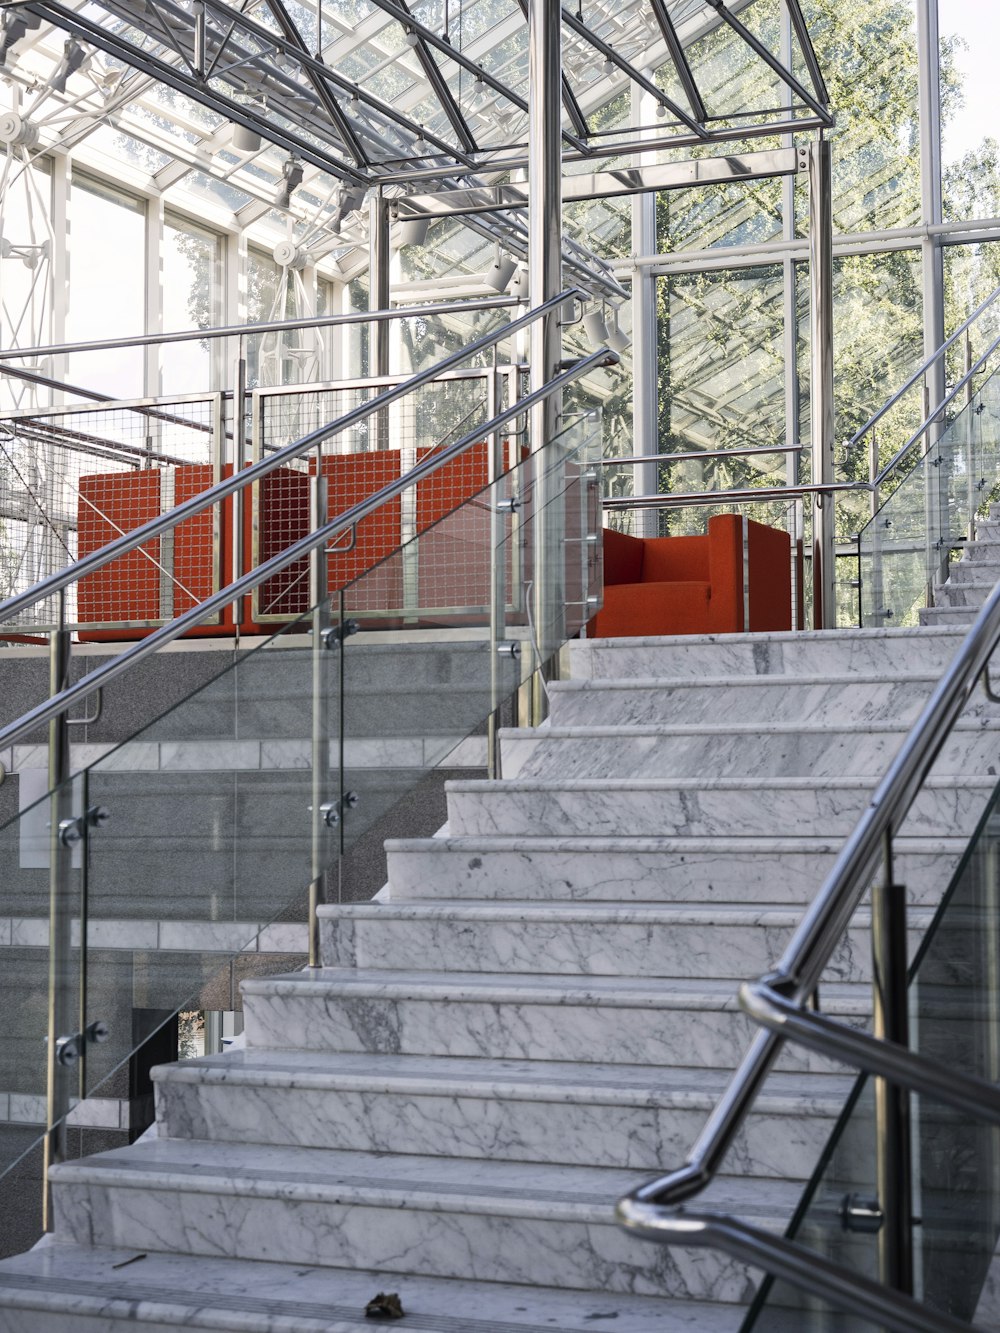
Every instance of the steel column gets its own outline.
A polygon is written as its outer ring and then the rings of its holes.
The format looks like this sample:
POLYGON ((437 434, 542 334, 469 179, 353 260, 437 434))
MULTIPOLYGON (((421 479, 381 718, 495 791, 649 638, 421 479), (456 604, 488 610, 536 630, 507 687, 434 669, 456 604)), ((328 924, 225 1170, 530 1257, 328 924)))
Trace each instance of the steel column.
MULTIPOLYGON (((907 1089, 880 1076, 874 1080, 877 1192, 883 1218, 878 1239, 880 1279, 884 1284, 908 1295, 913 1293, 912 1177, 910 1117, 910 1095, 907 1089)), ((879 1040, 909 1047, 908 1015, 906 907, 905 887, 893 883, 891 837, 886 835, 883 876, 872 888, 872 948, 874 992, 873 1035, 879 1040)))
MULTIPOLYGON (((831 486, 834 480, 834 432, 835 428, 833 342, 832 183, 832 154, 829 142, 817 139, 809 147, 810 238, 811 427, 813 487, 831 486)), ((812 523, 813 626, 817 629, 836 627, 835 566, 835 502, 832 493, 814 493, 812 523)))
MULTIPOLYGON (((387 203, 377 191, 370 200, 369 211, 369 311, 387 310, 389 306, 390 290, 390 275, 389 216, 387 203)), ((389 329, 383 321, 372 321, 368 374, 374 376, 385 376, 389 374, 389 329)))
MULTIPOLYGON (((63 839, 61 825, 72 816, 70 741, 66 710, 53 717, 49 724, 48 780, 50 795, 49 866, 49 979, 48 988, 46 1134, 44 1146, 43 1227, 48 1232, 53 1228, 49 1175, 50 1167, 66 1158, 66 1120, 78 1085, 73 1067, 59 1060, 60 1040, 76 1033, 78 995, 71 978, 73 900, 72 887, 72 847, 63 839)), ((57 696, 69 685, 71 647, 69 630, 65 626, 65 593, 58 593, 58 627, 50 635, 50 697, 57 696)))
MULTIPOLYGON (((636 268, 632 278, 633 451, 637 454, 657 453, 659 448, 658 397, 658 359, 656 305, 656 284, 658 280, 649 269, 636 268)), ((632 198, 632 253, 645 254, 656 251, 656 194, 644 193, 632 198)), ((638 465, 633 472, 633 491, 638 494, 653 494, 660 490, 657 463, 651 462, 638 465)), ((654 510, 636 512, 634 519, 636 537, 654 537, 658 534, 659 516, 654 510)), ((651 99, 634 87, 632 125, 641 126, 647 108, 652 116, 651 99)))
MULTIPOLYGON (((561 9, 559 0, 528 0, 529 69, 529 296, 531 308, 536 308, 562 291, 561 109, 561 9)), ((561 644, 564 609, 560 515, 540 478, 536 477, 535 496, 533 589, 534 621, 541 666, 561 644)), ((561 311, 556 308, 531 324, 529 345, 530 391, 538 391, 557 374, 561 357, 561 311)), ((557 436, 562 402, 558 395, 552 395, 530 409, 530 448, 536 454, 557 436)), ((537 723, 545 712, 543 684, 536 673, 532 710, 537 723)))
MULTIPOLYGON (((308 967, 321 966, 318 908, 325 900, 328 832, 323 808, 329 799, 330 743, 328 678, 329 674, 329 651, 324 632, 329 627, 330 619, 327 591, 327 552, 325 543, 313 549, 309 557, 309 592, 312 611, 312 709, 311 872, 308 913, 308 967)), ((310 489, 310 525, 312 532, 322 528, 327 521, 327 484, 322 472, 322 449, 317 450, 317 475, 312 479, 310 489)))

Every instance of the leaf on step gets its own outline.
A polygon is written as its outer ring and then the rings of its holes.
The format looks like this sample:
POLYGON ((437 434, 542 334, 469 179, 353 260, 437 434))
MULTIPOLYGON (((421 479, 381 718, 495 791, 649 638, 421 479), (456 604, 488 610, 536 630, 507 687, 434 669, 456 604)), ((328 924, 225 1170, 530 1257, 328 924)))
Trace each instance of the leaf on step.
POLYGON ((375 1319, 396 1319, 403 1318, 405 1314, 398 1293, 383 1293, 379 1292, 365 1307, 365 1317, 375 1319))

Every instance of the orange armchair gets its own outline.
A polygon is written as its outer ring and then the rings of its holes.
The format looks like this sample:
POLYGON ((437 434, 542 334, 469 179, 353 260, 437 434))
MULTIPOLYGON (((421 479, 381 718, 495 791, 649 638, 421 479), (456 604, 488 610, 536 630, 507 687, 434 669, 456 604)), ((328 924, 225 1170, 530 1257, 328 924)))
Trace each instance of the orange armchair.
POLYGON ((745 630, 791 629, 791 550, 790 535, 732 514, 710 518, 706 536, 641 539, 604 529, 604 605, 591 622, 589 633, 596 637, 739 632, 745 630))

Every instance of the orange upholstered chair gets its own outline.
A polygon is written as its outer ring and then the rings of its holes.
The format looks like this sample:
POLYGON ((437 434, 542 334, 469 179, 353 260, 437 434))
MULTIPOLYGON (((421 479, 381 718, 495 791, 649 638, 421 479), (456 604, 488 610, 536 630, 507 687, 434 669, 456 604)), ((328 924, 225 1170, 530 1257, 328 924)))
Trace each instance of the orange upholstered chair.
POLYGON ((789 535, 733 514, 710 518, 706 536, 637 539, 608 529, 604 531, 604 605, 590 624, 589 633, 596 637, 739 632, 745 630, 791 629, 791 571, 789 535))

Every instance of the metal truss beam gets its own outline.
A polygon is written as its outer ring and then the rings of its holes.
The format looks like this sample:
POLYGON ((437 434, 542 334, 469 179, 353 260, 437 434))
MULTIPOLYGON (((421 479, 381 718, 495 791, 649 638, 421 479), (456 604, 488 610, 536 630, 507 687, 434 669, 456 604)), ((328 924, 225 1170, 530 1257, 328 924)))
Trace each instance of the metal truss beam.
POLYGON ((669 111, 697 137, 704 139, 708 138, 706 129, 695 120, 657 87, 655 83, 646 77, 608 43, 595 33, 568 8, 562 8, 562 19, 573 31, 615 65, 633 81, 669 111))
MULTIPOLYGON (((309 68, 305 67, 306 76, 357 165, 363 167, 369 167, 371 162, 347 117, 343 114, 327 83, 309 68)), ((284 35, 300 52, 308 56, 308 48, 298 28, 285 7, 283 0, 266 0, 268 7, 281 28, 284 35)))
MULTIPOLYGON (((802 151, 793 147, 773 150, 643 167, 624 168, 564 177, 562 191, 563 202, 616 197, 656 191, 687 188, 706 184, 794 175, 807 169, 802 151)), ((449 215, 458 216, 494 212, 501 209, 522 209, 528 206, 528 186, 524 184, 500 184, 410 195, 396 201, 400 217, 449 215)))
POLYGON ((829 109, 804 87, 783 64, 726 6, 723 0, 706 0, 720 17, 778 76, 788 88, 819 116, 823 118, 827 127, 833 126, 834 121, 829 109))
MULTIPOLYGON (((464 116, 422 35, 415 32, 417 38, 416 55, 431 87, 466 152, 472 153, 478 151, 478 145, 464 116)), ((410 16, 411 11, 406 0, 398 0, 399 7, 410 16)))
MULTIPOLYGON (((562 105, 573 126, 577 135, 585 138, 590 136, 590 128, 565 72, 564 67, 561 73, 562 105)), ((517 0, 526 22, 528 21, 528 0, 517 0)))
MULTIPOLYGON (((416 19, 392 0, 370 0, 374 5, 401 24, 404 28, 409 27, 431 47, 439 51, 448 59, 466 69, 480 81, 502 96, 526 115, 529 109, 527 101, 521 97, 477 63, 465 56, 448 41, 416 19)), ((563 130, 563 141, 586 153, 586 144, 577 136, 563 130)))
POLYGON ((703 123, 707 118, 708 114, 695 80, 683 47, 678 37, 668 10, 664 0, 650 0, 652 11, 672 59, 696 120, 703 123))

